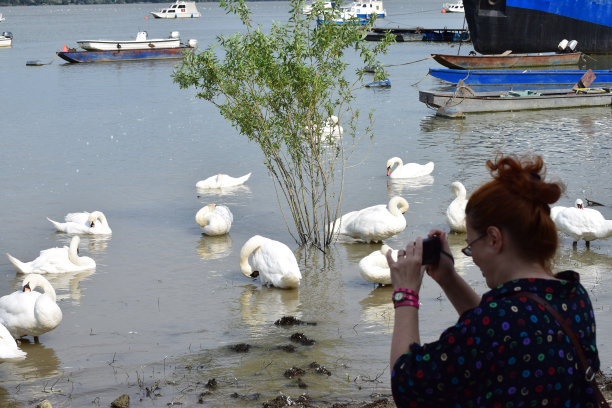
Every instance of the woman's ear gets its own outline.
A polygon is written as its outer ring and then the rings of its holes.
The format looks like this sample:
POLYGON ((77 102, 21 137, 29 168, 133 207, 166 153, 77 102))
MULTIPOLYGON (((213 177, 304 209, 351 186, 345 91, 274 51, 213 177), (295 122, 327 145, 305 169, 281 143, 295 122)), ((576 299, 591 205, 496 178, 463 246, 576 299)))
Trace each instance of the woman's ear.
POLYGON ((488 242, 496 252, 500 252, 503 247, 503 235, 501 231, 498 227, 494 226, 489 226, 487 229, 487 240, 488 242))

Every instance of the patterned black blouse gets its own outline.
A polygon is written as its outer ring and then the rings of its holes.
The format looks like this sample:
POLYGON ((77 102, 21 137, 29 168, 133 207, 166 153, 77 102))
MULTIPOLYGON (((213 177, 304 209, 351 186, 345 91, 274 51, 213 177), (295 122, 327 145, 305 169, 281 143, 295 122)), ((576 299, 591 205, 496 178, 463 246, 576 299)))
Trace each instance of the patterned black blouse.
POLYGON ((571 326, 578 337, 588 361, 596 372, 600 368, 596 345, 594 312, 586 290, 579 282, 579 275, 571 270, 556 275, 559 280, 523 279, 507 282, 484 294, 478 306, 463 313, 455 325, 445 330, 437 341, 425 345, 411 344, 409 352, 399 357, 393 368, 391 381, 393 396, 398 407, 593 407, 597 406, 593 389, 585 379, 584 371, 570 341, 554 318, 534 301, 521 296, 505 297, 510 293, 521 291, 533 292, 547 301, 567 319, 571 319, 571 326))

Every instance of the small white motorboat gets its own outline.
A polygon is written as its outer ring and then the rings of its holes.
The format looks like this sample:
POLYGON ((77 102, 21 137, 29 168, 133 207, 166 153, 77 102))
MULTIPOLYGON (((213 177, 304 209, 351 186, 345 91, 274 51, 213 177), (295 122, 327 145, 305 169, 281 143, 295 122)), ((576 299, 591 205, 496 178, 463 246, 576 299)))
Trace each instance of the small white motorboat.
POLYGON ((459 0, 455 3, 444 3, 443 6, 443 12, 451 12, 464 13, 465 11, 464 12, 463 0, 459 0))
POLYGON ((196 18, 201 17, 201 13, 197 10, 195 2, 189 2, 178 0, 172 4, 168 7, 161 10, 157 12, 150 12, 156 18, 196 18))
POLYGON ((383 5, 383 1, 379 0, 355 0, 347 7, 343 8, 344 14, 345 19, 355 17, 363 19, 369 19, 372 15, 376 15, 379 18, 386 18, 386 11, 383 5))
POLYGON ((171 32, 169 38, 155 39, 148 39, 146 31, 139 31, 135 40, 125 40, 121 41, 111 40, 82 40, 77 42, 81 48, 90 51, 104 51, 127 50, 158 48, 176 48, 180 47, 180 39, 178 30, 171 32))
POLYGON ((0 35, 0 47, 11 47, 12 43, 12 40, 13 36, 11 32, 2 32, 0 35))

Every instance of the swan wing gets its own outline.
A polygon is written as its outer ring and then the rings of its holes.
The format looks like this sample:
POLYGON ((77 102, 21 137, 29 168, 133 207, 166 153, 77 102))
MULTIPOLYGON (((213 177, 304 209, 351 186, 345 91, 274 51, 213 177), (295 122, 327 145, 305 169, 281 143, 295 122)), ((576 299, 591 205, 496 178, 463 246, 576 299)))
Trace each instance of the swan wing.
POLYGON ((225 206, 216 206, 214 211, 210 213, 206 216, 207 224, 204 226, 202 228, 203 233, 210 236, 223 235, 229 233, 233 220, 233 216, 230 210, 225 206))
POLYGON ((6 328, 15 339, 29 334, 32 329, 36 327, 36 319, 34 313, 36 301, 42 294, 36 291, 26 292, 19 290, 0 298, 0 323, 6 327, 6 328))
POLYGON ((26 357, 26 353, 20 349, 17 345, 16 341, 4 325, 0 324, 0 360, 17 359, 22 359, 26 357))
POLYGON ((297 287, 302 276, 294 254, 286 245, 280 242, 272 240, 269 240, 253 253, 253 269, 259 271, 262 284, 270 285, 281 288, 286 288, 297 287))
MULTIPOLYGON (((390 269, 385 254, 383 254, 382 250, 378 250, 361 259, 358 265, 361 277, 366 281, 386 285, 391 284, 390 269)), ((393 259, 397 260, 397 250, 393 250, 392 255, 393 259)))
POLYGON ((389 212, 386 205, 378 205, 362 209, 350 219, 343 227, 345 231, 345 235, 368 242, 373 241, 380 241, 397 234, 405 229, 406 225, 406 221, 402 213, 396 216, 389 212))
POLYGON ((402 165, 397 167, 390 175, 391 178, 413 178, 420 177, 431 174, 434 168, 434 162, 429 162, 423 165, 418 163, 406 163, 402 165))

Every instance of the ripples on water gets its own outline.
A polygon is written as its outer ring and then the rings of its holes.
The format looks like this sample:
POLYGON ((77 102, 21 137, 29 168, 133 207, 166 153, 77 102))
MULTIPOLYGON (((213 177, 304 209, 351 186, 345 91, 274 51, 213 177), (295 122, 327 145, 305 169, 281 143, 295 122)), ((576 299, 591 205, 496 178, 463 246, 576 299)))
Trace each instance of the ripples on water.
MULTIPOLYGON (((140 28, 161 37, 178 28, 183 38, 196 38, 202 47, 212 43, 217 34, 238 31, 238 23, 214 5, 198 5, 204 17, 180 22, 143 20, 158 4, 3 8, 3 29, 14 32, 14 47, 0 50, 3 128, 0 132, 1 250, 22 259, 33 260, 42 249, 66 245, 71 237, 55 233, 45 217, 56 219, 72 211, 104 210, 113 229, 112 238, 83 237, 80 252, 97 260, 97 271, 72 277, 52 276, 65 317, 58 329, 41 336, 41 344, 24 343, 28 358, 21 362, 0 364, 0 405, 49 398, 56 406, 106 405, 124 391, 149 403, 145 389, 159 379, 177 380, 177 386, 163 382, 158 405, 178 400, 194 404, 208 379, 215 377, 221 386, 205 401, 211 405, 254 406, 257 391, 267 399, 281 392, 295 396, 304 392, 327 400, 368 397, 371 392, 389 393, 388 355, 392 325, 391 287, 378 288, 360 278, 356 263, 381 245, 338 243, 325 257, 315 250, 297 248, 287 231, 261 153, 225 122, 211 105, 196 99, 193 91, 180 90, 171 82, 172 62, 69 65, 57 61, 45 67, 25 67, 27 59, 49 60, 62 45, 84 38, 132 38, 140 28), (297 292, 263 288, 240 273, 237 256, 243 243, 255 233, 283 241, 295 250, 304 278, 297 292), (204 237, 194 219, 196 211, 212 202, 229 206, 235 217, 230 235, 223 237, 204 237), (220 172, 237 176, 253 171, 245 187, 233 191, 197 192, 195 182, 220 172), (293 365, 304 368, 314 360, 333 372, 329 378, 309 371, 303 380, 310 386, 304 391, 282 373, 293 365), (294 354, 279 350, 297 330, 316 341, 314 346, 297 345, 294 354), (286 313, 318 325, 286 328, 272 324, 286 313), (253 345, 249 354, 233 353, 227 346, 242 342, 253 345), (228 396, 235 391, 244 397, 236 400, 228 396)), ((599 210, 612 220, 612 188, 609 181, 612 123, 611 108, 469 115, 464 121, 440 118, 418 101, 418 90, 446 86, 425 75, 433 60, 401 65, 424 58, 434 52, 456 53, 457 47, 446 44, 395 44, 381 62, 387 64, 393 88, 358 90, 356 103, 363 115, 375 107, 374 140, 360 144, 347 171, 342 212, 388 202, 390 196, 401 194, 409 201, 406 230, 385 242, 396 250, 433 228, 446 228, 445 210, 454 198, 449 185, 459 179, 470 193, 489 177, 484 164, 498 152, 543 154, 550 176, 565 181, 568 190, 558 204, 570 206, 578 196, 607 204, 599 210), (436 162, 432 176, 399 183, 386 178, 385 162, 395 155, 407 162, 436 162)), ((563 236, 556 269, 572 268, 579 271, 595 305, 602 368, 612 370, 612 350, 606 341, 611 332, 612 240, 595 241, 587 251, 582 241, 574 251, 570 238, 563 236)), ((384 2, 390 17, 384 25, 462 27, 458 16, 443 15, 430 2, 389 0, 384 2)), ((421 294, 421 337, 425 342, 433 340, 458 318, 438 286, 426 278, 421 294)), ((458 271, 480 294, 486 290, 480 270, 460 252, 466 236, 452 233, 449 238, 458 271)), ((265 23, 286 18, 287 2, 256 2, 252 7, 265 23)), ((0 257, 0 295, 16 290, 22 280, 5 257, 0 257)))

